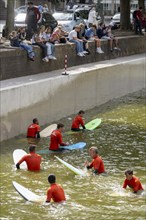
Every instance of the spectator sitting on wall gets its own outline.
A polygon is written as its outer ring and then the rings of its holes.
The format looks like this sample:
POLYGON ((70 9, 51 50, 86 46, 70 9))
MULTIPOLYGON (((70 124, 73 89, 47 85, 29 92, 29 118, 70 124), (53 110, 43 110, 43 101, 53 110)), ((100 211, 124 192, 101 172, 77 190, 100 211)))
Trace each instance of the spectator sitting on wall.
POLYGON ((40 28, 37 33, 33 35, 32 40, 32 44, 35 45, 39 46, 42 50, 43 54, 43 56, 42 61, 47 62, 49 62, 47 51, 47 47, 44 41, 44 39, 42 39, 41 34, 40 28))
POLYGON ((105 52, 103 50, 102 52, 101 46, 101 42, 99 38, 98 37, 96 31, 97 33, 97 29, 96 25, 92 25, 91 27, 87 29, 85 33, 85 37, 86 39, 91 41, 95 41, 96 47, 96 52, 100 54, 105 52))
POLYGON ((80 26, 78 25, 76 25, 74 29, 71 31, 70 32, 68 36, 69 40, 69 42, 75 43, 76 45, 76 49, 77 55, 81 57, 85 56, 85 53, 87 53, 87 51, 84 51, 83 46, 83 40, 78 38, 77 35, 77 34, 80 30, 80 26))
POLYGON ((62 26, 60 25, 58 25, 53 31, 53 32, 50 38, 50 42, 54 44, 59 43, 66 43, 67 41, 66 36, 65 38, 66 32, 62 30, 62 26))
POLYGON ((33 50, 33 47, 30 45, 28 45, 32 42, 26 41, 26 32, 25 27, 21 27, 18 31, 18 38, 20 43, 20 47, 21 47, 25 50, 27 51, 28 56, 31 61, 34 61, 35 54, 33 50))
POLYGON ((52 32, 52 28, 51 27, 47 27, 45 30, 45 32, 43 32, 43 38, 45 39, 48 52, 47 51, 48 57, 49 59, 56 60, 55 53, 55 46, 52 42, 51 44, 50 40, 52 32))
POLYGON ((114 35, 113 36, 111 32, 111 28, 110 26, 106 27, 104 27, 106 26, 102 23, 101 22, 97 30, 97 35, 99 39, 105 39, 109 40, 110 44, 110 50, 112 53, 113 49, 117 50, 119 50, 118 45, 118 40, 114 35), (115 43, 115 47, 113 48, 113 43, 115 43))
POLYGON ((24 35, 25 31, 25 28, 21 28, 17 34, 17 31, 12 31, 9 36, 10 44, 12 47, 17 47, 22 48, 27 51, 28 56, 29 60, 34 61, 34 55, 36 54, 34 54, 32 46, 31 46, 26 43, 22 41, 25 39, 22 39, 22 32, 24 35))
POLYGON ((43 8, 43 12, 49 12, 49 9, 47 4, 44 4, 43 8))
POLYGON ((81 31, 77 32, 77 36, 78 38, 83 40, 83 47, 84 51, 87 51, 87 54, 90 54, 90 52, 88 48, 89 48, 88 41, 87 39, 86 41, 85 34, 85 25, 82 23, 79 24, 80 30, 81 31))

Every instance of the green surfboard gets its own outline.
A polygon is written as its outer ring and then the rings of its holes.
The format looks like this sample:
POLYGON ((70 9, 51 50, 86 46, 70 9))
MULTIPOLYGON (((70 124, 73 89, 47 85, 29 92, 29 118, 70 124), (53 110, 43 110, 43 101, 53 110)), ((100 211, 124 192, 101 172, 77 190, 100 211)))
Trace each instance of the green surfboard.
MULTIPOLYGON (((99 118, 95 118, 97 119, 94 119, 86 124, 85 123, 86 130, 90 130, 91 131, 95 129, 101 124, 102 120, 99 118)), ((78 133, 84 131, 82 130, 80 131, 70 131, 64 133, 66 134, 73 134, 78 133)))

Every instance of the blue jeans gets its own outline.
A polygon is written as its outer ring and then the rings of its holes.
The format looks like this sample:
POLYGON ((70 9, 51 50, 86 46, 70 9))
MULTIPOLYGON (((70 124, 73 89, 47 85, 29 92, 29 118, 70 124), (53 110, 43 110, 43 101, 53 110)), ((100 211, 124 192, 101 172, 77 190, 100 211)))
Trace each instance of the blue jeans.
POLYGON ((76 49, 77 53, 83 52, 83 42, 76 40, 73 39, 69 40, 69 41, 76 44, 76 49))
POLYGON ((23 42, 20 42, 20 47, 27 51, 28 56, 29 58, 33 58, 35 55, 33 51, 33 50, 32 46, 27 44, 23 42))

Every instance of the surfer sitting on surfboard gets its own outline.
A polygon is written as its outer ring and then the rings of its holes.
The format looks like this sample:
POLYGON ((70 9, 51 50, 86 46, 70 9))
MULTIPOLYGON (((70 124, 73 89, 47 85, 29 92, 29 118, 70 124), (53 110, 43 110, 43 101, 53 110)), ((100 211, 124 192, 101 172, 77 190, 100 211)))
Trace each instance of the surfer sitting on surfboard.
POLYGON ((89 153, 92 158, 93 159, 91 163, 90 164, 87 160, 85 163, 86 168, 89 169, 94 168, 94 174, 97 174, 106 173, 104 166, 103 160, 102 159, 98 154, 98 149, 96 147, 92 147, 89 149, 89 153))
POLYGON ((49 150, 55 150, 53 151, 60 150, 62 149, 59 149, 60 144, 62 146, 67 146, 70 144, 68 143, 64 143, 62 140, 62 134, 64 127, 65 126, 61 123, 60 122, 57 126, 57 129, 52 132, 50 138, 50 143, 49 150))
POLYGON ((39 171, 40 169, 41 160, 41 156, 35 153, 35 145, 34 147, 33 145, 29 147, 29 151, 30 153, 24 156, 20 159, 16 165, 17 169, 20 169, 20 164, 25 161, 27 165, 28 170, 31 171, 39 171))
POLYGON ((82 110, 80 110, 77 116, 73 119, 71 129, 73 131, 80 131, 81 129, 80 128, 80 124, 84 130, 85 129, 86 129, 84 124, 83 117, 83 115, 86 113, 82 110))
POLYGON ((51 200, 51 199, 55 202, 62 202, 66 200, 64 191, 62 187, 58 184, 56 184, 56 178, 54 174, 50 174, 48 177, 48 181, 50 184, 50 186, 47 191, 47 197, 46 202, 50 202, 51 200))
POLYGON ((137 193, 139 191, 144 190, 140 181, 137 177, 133 175, 133 170, 126 170, 125 173, 126 178, 123 185, 123 187, 125 190, 128 185, 131 189, 132 187, 133 193, 137 193))

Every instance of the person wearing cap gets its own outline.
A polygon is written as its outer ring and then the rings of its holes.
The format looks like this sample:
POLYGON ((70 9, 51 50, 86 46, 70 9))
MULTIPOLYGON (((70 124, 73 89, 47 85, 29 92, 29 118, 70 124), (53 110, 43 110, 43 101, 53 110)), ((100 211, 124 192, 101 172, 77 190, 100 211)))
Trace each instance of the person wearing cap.
POLYGON ((82 110, 80 110, 77 116, 73 119, 71 129, 73 131, 80 131, 81 129, 80 128, 80 124, 84 130, 85 129, 86 129, 84 124, 83 117, 83 115, 86 113, 82 110))
POLYGON ((98 153, 98 149, 96 147, 92 146, 89 150, 89 153, 92 159, 93 159, 91 163, 90 164, 87 160, 85 163, 86 168, 89 169, 93 168, 94 169, 93 173, 96 174, 101 174, 105 173, 106 174, 105 168, 104 167, 104 163, 102 159, 99 155, 98 153))
POLYGON ((52 132, 50 138, 50 143, 49 150, 58 151, 63 149, 59 149, 60 146, 67 146, 70 144, 63 142, 62 137, 62 133, 64 129, 64 125, 61 123, 60 122, 57 126, 57 129, 52 132))
POLYGON ((128 185, 133 191, 133 193, 135 193, 140 192, 144 190, 140 181, 137 177, 133 175, 133 170, 126 170, 125 172, 126 180, 125 178, 123 185, 123 187, 125 190, 128 185))
POLYGON ((37 146, 31 145, 29 148, 29 154, 26 155, 21 158, 16 165, 16 168, 19 169, 20 169, 20 164, 25 161, 27 165, 28 170, 31 171, 38 171, 40 170, 41 160, 41 156, 35 153, 35 147, 37 146))
POLYGON ((81 57, 86 56, 84 55, 88 52, 86 51, 84 51, 83 46, 83 40, 78 38, 77 35, 77 34, 80 30, 80 26, 78 25, 76 25, 72 31, 71 30, 68 36, 69 40, 69 42, 75 43, 76 45, 76 49, 77 55, 81 57))
POLYGON ((56 183, 56 176, 54 174, 50 174, 48 177, 48 181, 50 185, 50 186, 47 191, 47 195, 46 202, 48 203, 52 201, 50 200, 52 200, 57 203, 64 202, 66 200, 64 191, 62 187, 60 185, 56 183))

